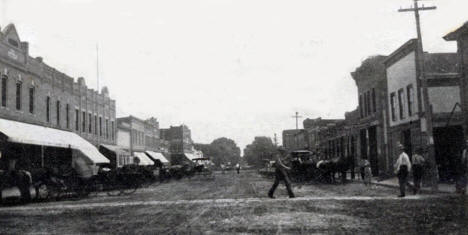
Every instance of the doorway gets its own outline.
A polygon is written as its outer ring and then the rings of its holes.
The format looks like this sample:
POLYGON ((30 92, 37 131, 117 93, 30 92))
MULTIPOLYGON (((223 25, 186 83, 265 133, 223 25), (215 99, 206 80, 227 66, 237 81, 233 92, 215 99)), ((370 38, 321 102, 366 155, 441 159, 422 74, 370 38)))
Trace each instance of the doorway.
POLYGON ((434 143, 436 163, 438 168, 440 181, 445 182, 453 182, 456 178, 457 172, 458 160, 463 149, 464 139, 462 126, 450 126, 448 127, 442 127, 434 128, 434 143))
POLYGON ((378 176, 379 174, 378 161, 377 141, 377 130, 376 126, 373 126, 368 128, 369 140, 369 160, 371 165, 372 173, 373 176, 378 176))

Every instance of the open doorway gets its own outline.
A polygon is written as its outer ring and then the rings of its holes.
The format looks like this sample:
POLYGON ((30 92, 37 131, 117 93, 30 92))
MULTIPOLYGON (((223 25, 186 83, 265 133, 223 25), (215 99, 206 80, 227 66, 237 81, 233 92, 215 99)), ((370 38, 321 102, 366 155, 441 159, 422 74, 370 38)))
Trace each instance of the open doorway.
POLYGON ((458 160, 463 149, 464 139, 463 132, 463 128, 460 126, 451 126, 447 127, 442 127, 434 128, 434 142, 436 163, 438 167, 440 181, 445 182, 451 182, 455 180, 458 160))

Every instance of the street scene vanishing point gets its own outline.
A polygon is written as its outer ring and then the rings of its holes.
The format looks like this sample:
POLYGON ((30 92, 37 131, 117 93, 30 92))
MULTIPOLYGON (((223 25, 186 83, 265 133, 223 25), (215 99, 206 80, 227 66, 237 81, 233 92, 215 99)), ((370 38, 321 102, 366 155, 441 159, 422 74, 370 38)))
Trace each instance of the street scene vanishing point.
POLYGON ((468 0, 368 0, 321 2, 317 1, 221 0, 134 1, 122 0, 0 0, 0 234, 468 234, 468 0))

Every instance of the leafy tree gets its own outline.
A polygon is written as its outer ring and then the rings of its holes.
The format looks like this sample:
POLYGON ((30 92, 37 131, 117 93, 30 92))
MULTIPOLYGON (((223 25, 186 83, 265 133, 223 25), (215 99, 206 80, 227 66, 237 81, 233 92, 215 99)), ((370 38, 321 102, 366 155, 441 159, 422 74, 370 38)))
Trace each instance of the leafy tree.
POLYGON ((240 149, 234 141, 227 138, 224 137, 216 139, 211 143, 209 144, 195 144, 195 149, 202 151, 204 155, 210 158, 216 166, 220 166, 222 164, 226 164, 230 162, 232 165, 237 164, 240 160, 240 149))
POLYGON ((244 152, 244 158, 249 165, 254 165, 252 166, 260 167, 264 165, 264 160, 272 160, 273 156, 276 152, 276 148, 272 141, 270 137, 259 136, 261 137, 255 137, 254 141, 250 144, 245 147, 244 152))

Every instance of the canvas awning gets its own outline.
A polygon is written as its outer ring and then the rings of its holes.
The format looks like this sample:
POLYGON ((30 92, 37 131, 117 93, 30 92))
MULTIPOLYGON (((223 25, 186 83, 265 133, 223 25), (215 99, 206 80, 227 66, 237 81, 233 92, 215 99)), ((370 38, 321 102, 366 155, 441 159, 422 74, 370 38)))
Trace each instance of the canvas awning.
POLYGON ((72 132, 66 131, 40 126, 10 120, 0 119, 0 133, 4 135, 8 142, 26 144, 45 146, 74 149, 79 151, 90 161, 95 164, 100 163, 109 163, 109 160, 98 151, 98 149, 89 142, 80 136, 72 132))
POLYGON ((198 156, 194 154, 190 153, 184 153, 184 154, 188 159, 192 161, 197 158, 198 158, 198 156))
POLYGON ((125 154, 129 154, 128 151, 123 148, 119 147, 120 146, 113 145, 101 144, 100 146, 104 147, 105 148, 110 151, 114 152, 118 154, 121 153, 125 154))
POLYGON ((158 160, 162 162, 160 163, 166 164, 164 163, 169 163, 169 161, 164 157, 162 153, 150 151, 145 151, 149 156, 155 160, 158 160))
POLYGON ((146 166, 150 165, 154 165, 154 162, 143 152, 134 152, 135 157, 137 157, 140 161, 139 165, 146 166))

